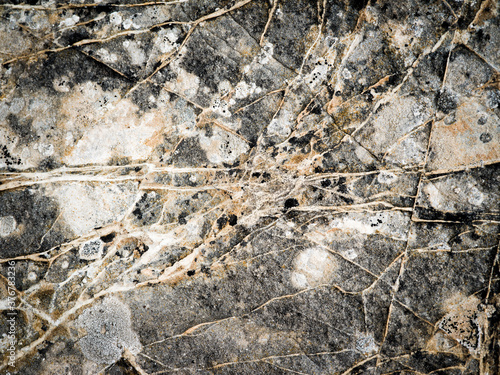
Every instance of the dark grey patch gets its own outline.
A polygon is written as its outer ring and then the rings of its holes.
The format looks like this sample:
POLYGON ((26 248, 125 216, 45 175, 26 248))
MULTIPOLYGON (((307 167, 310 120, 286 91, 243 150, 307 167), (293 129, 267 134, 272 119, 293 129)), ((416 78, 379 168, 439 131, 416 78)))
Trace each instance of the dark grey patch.
POLYGON ((74 50, 67 50, 56 53, 48 54, 46 59, 38 61, 24 70, 30 73, 19 78, 18 83, 20 86, 33 91, 43 88, 48 89, 51 95, 60 96, 65 95, 56 91, 53 86, 54 80, 58 79, 62 76, 71 76, 72 77, 68 84, 73 85, 89 81, 98 83, 104 91, 118 90, 124 93, 130 82, 108 67, 85 55, 74 50))
MULTIPOLYGON (((6 258, 27 255, 37 251, 41 247, 40 242, 42 238, 52 226, 59 213, 58 206, 55 200, 43 195, 43 190, 34 188, 19 190, 0 192, 0 211, 1 215, 10 215, 14 217, 18 227, 21 225, 25 228, 23 232, 18 234, 14 233, 6 237, 0 237, 0 247, 2 250, 2 257, 6 258)), ((55 244, 47 243, 47 246, 54 246, 55 244)))
POLYGON ((34 141, 39 138, 33 131, 32 124, 33 120, 30 118, 25 118, 19 119, 15 114, 10 114, 7 116, 7 120, 9 127, 20 137, 22 144, 27 144, 34 141))
POLYGON ((238 62, 233 59, 237 57, 230 58, 222 54, 218 50, 216 45, 212 46, 213 41, 208 41, 206 36, 196 31, 190 38, 188 51, 183 57, 181 64, 189 73, 192 73, 199 77, 203 85, 209 88, 213 93, 218 92, 218 83, 225 80, 235 84, 240 80, 240 70, 238 62))
POLYGON ((201 147, 198 138, 187 138, 182 140, 168 162, 173 164, 179 167, 198 167, 209 164, 209 160, 207 159, 205 151, 201 147))
POLYGON ((148 83, 140 85, 137 89, 132 92, 131 96, 132 102, 138 106, 140 112, 144 113, 159 107, 155 100, 151 102, 150 98, 157 99, 162 91, 162 87, 156 83, 148 83))
POLYGON ((153 192, 153 194, 148 193, 144 193, 136 204, 132 213, 134 217, 134 223, 142 225, 151 225, 159 221, 163 207, 163 203, 159 194, 153 192))
POLYGON ((450 92, 446 90, 444 90, 437 95, 436 105, 439 110, 446 114, 448 114, 457 108, 457 99, 455 95, 450 92))

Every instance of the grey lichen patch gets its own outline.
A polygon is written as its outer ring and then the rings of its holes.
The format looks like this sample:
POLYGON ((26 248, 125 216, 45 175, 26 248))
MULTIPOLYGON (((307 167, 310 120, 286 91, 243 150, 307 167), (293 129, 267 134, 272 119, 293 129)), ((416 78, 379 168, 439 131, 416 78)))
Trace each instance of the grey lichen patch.
POLYGON ((142 350, 142 346, 137 335, 131 328, 131 315, 127 306, 115 297, 107 297, 107 298, 84 311, 78 318, 75 323, 78 328, 82 329, 84 333, 79 342, 80 347, 85 357, 90 360, 99 363, 110 364, 119 360, 122 354, 125 349, 134 354, 138 353, 142 350))
POLYGON ((93 260, 100 259, 102 256, 104 246, 104 242, 99 238, 85 242, 81 245, 79 249, 79 255, 81 259, 88 260, 93 260))

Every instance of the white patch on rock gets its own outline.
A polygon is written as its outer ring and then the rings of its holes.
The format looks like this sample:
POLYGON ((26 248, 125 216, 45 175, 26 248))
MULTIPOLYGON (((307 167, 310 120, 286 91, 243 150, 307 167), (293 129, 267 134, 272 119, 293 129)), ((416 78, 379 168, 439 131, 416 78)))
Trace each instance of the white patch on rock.
POLYGON ((235 88, 235 92, 233 97, 236 99, 243 99, 254 94, 258 94, 262 92, 262 89, 252 82, 250 86, 244 81, 240 81, 235 88))
POLYGON ((101 259, 103 251, 104 243, 100 238, 97 238, 86 242, 81 245, 79 249, 79 255, 81 259, 88 260, 92 260, 101 259))
POLYGON ((118 59, 117 55, 113 53, 110 54, 109 51, 103 48, 101 48, 97 51, 97 55, 103 60, 103 62, 109 63, 113 63, 117 61, 118 59))
POLYGON ((247 152, 249 148, 248 144, 242 139, 230 133, 215 128, 213 136, 207 137, 200 133, 200 143, 201 147, 205 152, 208 159, 213 163, 229 163, 234 161, 241 155, 247 152))
POLYGON ((131 59, 131 63, 134 65, 143 65, 146 61, 146 55, 144 51, 140 47, 138 42, 132 41, 128 41, 128 40, 124 42, 123 41, 123 45, 129 54, 131 59))
POLYGON ((427 196, 432 207, 438 209, 440 208, 444 198, 440 191, 439 191, 433 183, 430 183, 425 186, 423 190, 427 196))
POLYGON ((111 364, 117 361, 121 358, 123 350, 127 349, 133 354, 137 354, 143 349, 137 334, 131 329, 131 314, 128 306, 116 298, 112 297, 108 297, 101 302, 86 310, 80 315, 76 321, 76 326, 87 333, 78 341, 83 354, 88 359, 96 363, 111 364))
POLYGON ((21 97, 16 97, 18 98, 14 98, 11 103, 9 108, 10 112, 14 114, 18 114, 24 108, 25 104, 25 102, 23 98, 21 97))
POLYGON ((276 135, 280 137, 287 137, 290 135, 293 124, 293 117, 291 113, 287 110, 283 110, 278 117, 273 119, 270 123, 267 128, 267 133, 271 135, 276 135))
POLYGON ((215 99, 214 103, 211 107, 212 111, 224 117, 231 117, 231 113, 229 109, 229 103, 224 100, 220 100, 222 99, 218 98, 216 99, 215 99))
POLYGON ((121 218, 121 217, 134 202, 137 194, 137 183, 130 183, 120 184, 95 184, 73 183, 61 184, 50 194, 57 199, 60 208, 62 212, 61 217, 75 235, 80 236, 85 234, 97 226, 103 226, 121 218))
POLYGON ((4 217, 0 217, 0 237, 4 237, 8 236, 16 230, 17 224, 15 218, 12 216, 2 216, 4 217))
POLYGON ((121 24, 122 22, 122 17, 120 13, 118 12, 114 12, 110 14, 110 23, 113 25, 117 26, 121 24))
POLYGON ((353 260, 358 257, 358 255, 355 249, 348 249, 344 251, 343 250, 343 254, 347 259, 352 260, 353 260))
POLYGON ((257 56, 257 59, 258 63, 264 65, 268 63, 272 57, 274 53, 274 45, 268 42, 266 42, 262 48, 262 49, 261 53, 257 56))
POLYGON ((105 120, 101 123, 94 123, 93 127, 87 130, 83 137, 78 141, 70 154, 64 157, 64 162, 70 165, 78 165, 91 163, 100 164, 106 164, 113 156, 128 157, 134 160, 146 159, 154 147, 148 141, 162 125, 163 116, 156 112, 149 112, 141 117, 137 117, 137 107, 128 100, 123 100, 109 112, 105 120))
POLYGON ((473 205, 478 206, 480 206, 484 200, 484 195, 477 187, 473 186, 469 186, 468 202, 473 205))
POLYGON ((332 254, 325 250, 320 248, 309 248, 298 254, 294 261, 294 270, 291 275, 291 283, 297 288, 301 289, 310 287, 314 287, 331 282, 335 272, 338 268, 338 264, 332 254))
POLYGON ((131 28, 133 24, 132 20, 128 19, 123 22, 123 28, 125 29, 129 29, 131 28))
POLYGON ((409 222, 409 217, 401 212, 387 211, 382 211, 384 212, 356 214, 334 219, 330 224, 330 229, 339 229, 345 231, 355 231, 364 234, 380 234, 400 240, 407 240, 407 225, 409 222))
POLYGON ((75 15, 72 15, 72 16, 60 22, 60 27, 70 27, 75 25, 80 20, 79 16, 75 15))
POLYGON ((318 60, 316 64, 314 69, 309 74, 304 77, 306 84, 312 89, 317 89, 318 85, 326 79, 328 71, 328 65, 327 60, 323 58, 318 60))
POLYGON ((69 81, 70 81, 68 77, 64 75, 63 76, 57 77, 54 79, 53 83, 53 87, 56 91, 61 92, 69 92, 70 90, 69 81))
POLYGON ((356 349, 360 352, 365 355, 368 355, 373 354, 377 352, 379 348, 375 341, 373 336, 369 335, 361 335, 356 341, 356 349))
POLYGON ((351 79, 352 77, 352 75, 350 71, 346 68, 344 68, 342 72, 342 77, 347 80, 351 79))
POLYGON ((50 156, 54 154, 54 146, 51 144, 44 144, 40 143, 39 145, 38 143, 38 150, 42 155, 46 157, 50 156))
POLYGON ((179 30, 175 28, 174 28, 167 30, 164 35, 160 35, 159 38, 158 42, 157 42, 159 46, 158 47, 161 53, 166 53, 170 52, 179 46, 180 45, 176 42, 179 36, 179 30))
POLYGON ((404 166, 417 165, 423 163, 425 159, 426 149, 424 144, 418 141, 412 136, 407 137, 401 141, 396 143, 390 147, 387 152, 386 160, 399 165, 404 166))
POLYGON ((383 172, 380 172, 377 178, 377 181, 382 184, 391 184, 397 180, 398 178, 394 173, 386 171, 381 171, 383 172))

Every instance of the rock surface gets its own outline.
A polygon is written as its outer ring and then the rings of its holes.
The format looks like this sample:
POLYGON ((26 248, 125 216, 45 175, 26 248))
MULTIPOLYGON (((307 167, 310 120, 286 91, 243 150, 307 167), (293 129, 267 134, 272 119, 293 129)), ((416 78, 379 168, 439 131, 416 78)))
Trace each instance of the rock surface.
POLYGON ((110 0, 4 0, 0 6, 0 283, 2 374, 378 374, 499 374, 500 286, 499 260, 500 188, 500 6, 496 0, 235 0, 116 1, 110 0))

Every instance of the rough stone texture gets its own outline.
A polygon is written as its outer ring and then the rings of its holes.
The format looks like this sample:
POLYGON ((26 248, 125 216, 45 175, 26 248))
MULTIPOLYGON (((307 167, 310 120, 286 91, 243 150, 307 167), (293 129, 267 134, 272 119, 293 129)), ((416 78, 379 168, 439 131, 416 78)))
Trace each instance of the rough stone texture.
POLYGON ((499 269, 500 179, 500 6, 496 0, 235 0, 119 1, 107 0, 4 0, 0 6, 0 237, 1 374, 374 374, 500 374, 500 274, 499 269), (10 338, 14 338, 15 367, 9 363, 10 338), (15 316, 15 334, 9 337, 9 312, 15 316))

